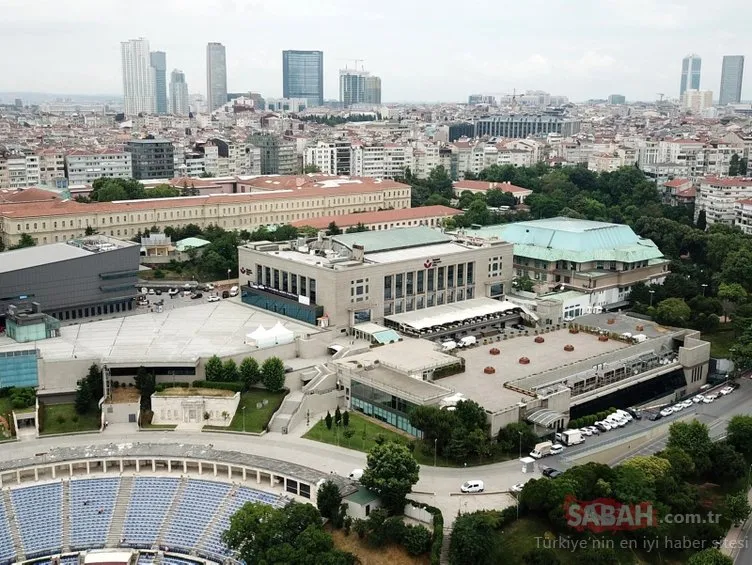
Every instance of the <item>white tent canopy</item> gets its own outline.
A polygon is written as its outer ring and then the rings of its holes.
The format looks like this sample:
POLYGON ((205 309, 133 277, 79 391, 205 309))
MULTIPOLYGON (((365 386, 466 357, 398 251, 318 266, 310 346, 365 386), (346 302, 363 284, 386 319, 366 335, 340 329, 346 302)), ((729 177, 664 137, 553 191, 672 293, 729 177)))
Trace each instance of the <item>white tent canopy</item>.
POLYGON ((458 323, 464 320, 502 314, 516 308, 523 309, 523 307, 508 301, 500 301, 484 298, 433 307, 426 310, 400 314, 386 317, 391 321, 418 330, 447 324, 458 323))
POLYGON ((267 330, 263 326, 259 325, 257 329, 247 335, 245 340, 246 344, 261 348, 290 343, 294 341, 294 332, 284 327, 281 322, 277 322, 277 324, 267 330))

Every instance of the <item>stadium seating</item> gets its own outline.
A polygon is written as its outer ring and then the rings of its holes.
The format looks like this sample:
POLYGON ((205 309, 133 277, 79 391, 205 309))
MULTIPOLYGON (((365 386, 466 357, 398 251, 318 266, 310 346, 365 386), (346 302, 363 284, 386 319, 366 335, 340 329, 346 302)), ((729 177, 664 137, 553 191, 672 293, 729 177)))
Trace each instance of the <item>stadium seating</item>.
POLYGON ((62 542, 62 482, 56 482, 28 487, 16 488, 11 491, 11 497, 17 522, 19 527, 22 543, 27 559, 57 553, 61 550, 62 542))
POLYGON ((134 481, 131 499, 126 515, 123 531, 123 545, 136 548, 150 547, 155 544, 168 510, 173 501, 179 482, 178 478, 170 477, 159 478, 155 477, 136 477, 134 481))
POLYGON ((201 480, 191 480, 186 487, 174 514, 171 523, 164 536, 162 543, 169 548, 189 551, 193 549, 220 504, 231 488, 229 484, 220 483, 201 480))
POLYGON ((108 478, 74 479, 70 482, 70 544, 72 550, 76 550, 92 548, 100 548, 105 545, 111 522, 120 482, 119 478, 108 478))
POLYGON ((5 507, 5 503, 0 499, 0 564, 4 564, 10 562, 15 555, 11 533, 8 522, 9 520, 5 507))

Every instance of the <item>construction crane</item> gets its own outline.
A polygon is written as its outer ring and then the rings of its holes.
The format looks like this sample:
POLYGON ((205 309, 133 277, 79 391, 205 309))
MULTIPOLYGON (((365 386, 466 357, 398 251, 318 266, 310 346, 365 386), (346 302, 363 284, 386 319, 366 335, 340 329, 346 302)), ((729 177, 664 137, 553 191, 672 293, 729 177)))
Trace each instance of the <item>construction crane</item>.
MULTIPOLYGON (((358 70, 358 63, 362 63, 366 60, 361 59, 357 59, 353 58, 354 59, 348 59, 343 58, 338 60, 346 61, 351 62, 349 61, 355 62, 355 70, 358 70)), ((345 68, 347 71, 347 66, 345 68)))
POLYGON ((663 93, 657 93, 657 96, 659 96, 659 101, 657 102, 661 103, 663 102, 665 94, 663 93))

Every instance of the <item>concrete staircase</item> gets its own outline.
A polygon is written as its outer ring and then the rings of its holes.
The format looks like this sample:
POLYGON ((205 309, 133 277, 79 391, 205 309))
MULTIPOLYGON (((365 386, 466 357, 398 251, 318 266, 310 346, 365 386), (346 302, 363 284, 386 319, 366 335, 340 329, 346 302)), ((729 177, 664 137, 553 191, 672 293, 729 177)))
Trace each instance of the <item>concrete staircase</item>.
POLYGON ((25 560, 25 555, 20 535, 20 532, 17 520, 16 521, 15 511, 11 501, 10 493, 9 489, 3 489, 2 494, 5 505, 9 528, 11 533, 14 549, 16 553, 16 561, 19 562, 25 560))
POLYGON ((211 519, 194 546, 194 551, 201 551, 209 535, 216 527, 220 517, 224 515, 226 511, 237 492, 239 487, 237 485, 233 485, 232 489, 227 494, 222 501, 217 507, 211 519))
POLYGON ((64 554, 70 551, 70 544, 71 528, 70 519, 71 515, 70 492, 70 479, 62 480, 62 549, 64 554))
POLYGON ((447 565, 450 563, 449 556, 449 551, 451 536, 452 528, 444 528, 443 540, 442 545, 440 560, 440 565, 447 565))
POLYGON ((163 523, 157 536, 156 541, 157 546, 161 547, 163 544, 163 539, 171 524, 174 516, 182 500, 184 492, 189 481, 184 477, 181 479, 172 502, 167 512, 163 523))
POLYGON ((290 420, 294 414, 298 411, 304 398, 303 392, 299 391, 293 391, 286 396, 280 407, 273 416, 269 424, 270 432, 287 433, 290 420))
POLYGON ((129 475, 121 477, 120 484, 113 511, 112 519, 106 542, 107 547, 114 548, 119 547, 122 536, 127 511, 131 497, 133 486, 133 477, 129 475))

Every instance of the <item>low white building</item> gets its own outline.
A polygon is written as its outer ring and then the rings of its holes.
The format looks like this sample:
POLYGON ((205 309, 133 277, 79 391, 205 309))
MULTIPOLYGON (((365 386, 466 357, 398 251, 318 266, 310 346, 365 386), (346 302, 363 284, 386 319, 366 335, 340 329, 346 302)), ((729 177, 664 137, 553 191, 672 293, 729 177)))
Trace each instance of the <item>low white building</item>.
POLYGON ((151 396, 153 416, 152 423, 159 425, 198 424, 229 427, 239 405, 240 399, 240 394, 222 390, 213 390, 169 388, 162 392, 155 393, 151 396))
POLYGON ((66 155, 66 168, 69 184, 89 184, 102 177, 113 178, 131 178, 133 174, 132 168, 131 153, 120 150, 104 149, 95 151, 87 150, 74 151, 66 155))
POLYGON ((730 177, 708 177, 701 180, 696 196, 695 205, 695 219, 696 221, 701 211, 705 211, 707 224, 711 225, 717 223, 733 225, 737 214, 736 203, 741 200, 749 199, 752 195, 752 178, 730 177))

